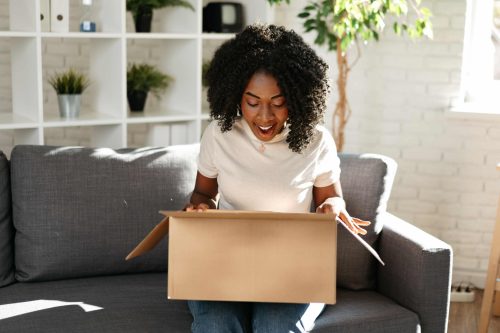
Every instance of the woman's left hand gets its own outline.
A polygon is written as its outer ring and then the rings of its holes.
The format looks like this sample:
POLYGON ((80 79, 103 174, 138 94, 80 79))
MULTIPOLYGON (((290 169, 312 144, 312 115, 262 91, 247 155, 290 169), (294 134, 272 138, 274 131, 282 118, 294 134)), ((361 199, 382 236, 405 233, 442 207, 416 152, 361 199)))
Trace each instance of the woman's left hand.
POLYGON ((332 197, 324 201, 321 205, 317 207, 316 212, 319 213, 333 213, 335 216, 340 218, 343 222, 350 230, 356 234, 360 234, 365 235, 367 231, 361 227, 369 226, 372 222, 362 220, 354 217, 351 217, 349 213, 347 212, 345 202, 341 197, 332 197))

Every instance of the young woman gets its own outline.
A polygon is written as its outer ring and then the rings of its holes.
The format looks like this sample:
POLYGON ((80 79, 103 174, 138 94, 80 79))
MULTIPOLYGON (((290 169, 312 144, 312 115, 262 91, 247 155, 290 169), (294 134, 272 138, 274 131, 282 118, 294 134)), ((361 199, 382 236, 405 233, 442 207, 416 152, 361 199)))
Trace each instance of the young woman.
MULTIPOLYGON (((207 74, 209 86, 208 95, 213 121, 206 129, 201 142, 196 182, 190 202, 186 206, 186 210, 220 209, 295 212, 309 212, 312 204, 317 213, 329 213, 340 217, 345 224, 356 233, 367 233, 360 226, 367 226, 369 222, 352 218, 346 210, 339 180, 340 172, 339 161, 333 139, 326 129, 318 124, 322 121, 329 86, 327 80, 327 65, 296 33, 273 25, 252 25, 224 44, 216 51, 207 74)), ((323 308, 322 304, 296 304, 190 301, 189 306, 194 318, 192 332, 277 332, 303 332, 312 324, 323 308)))

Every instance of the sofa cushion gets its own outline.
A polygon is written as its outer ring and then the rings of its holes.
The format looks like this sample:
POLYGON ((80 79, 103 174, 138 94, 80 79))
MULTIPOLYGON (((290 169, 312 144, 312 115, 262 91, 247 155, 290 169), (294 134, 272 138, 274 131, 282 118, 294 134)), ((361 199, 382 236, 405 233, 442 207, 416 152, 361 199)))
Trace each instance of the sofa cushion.
POLYGON ((11 200, 10 177, 9 163, 4 153, 0 151, 0 287, 4 286, 14 281, 14 254, 13 250, 14 230, 11 217, 11 200))
MULTIPOLYGON (((165 293, 167 275, 162 273, 141 273, 124 275, 29 283, 17 283, 5 288, 0 289, 0 316, 2 333, 27 332, 161 332, 181 333, 189 332, 192 318, 185 301, 177 301, 167 300, 165 293), (82 302, 84 306, 95 306, 103 309, 87 312, 78 305, 51 307, 47 301, 72 302, 82 302), (13 312, 15 306, 22 302, 21 315, 1 319, 5 315, 13 312), (46 309, 41 311, 29 312, 36 305, 46 309)), ((334 332, 413 333, 420 332, 418 316, 381 294, 371 291, 352 291, 339 289, 337 295, 337 304, 327 307, 318 318, 312 332, 334 332)))
POLYGON ((161 332, 182 333, 189 332, 192 318, 186 303, 181 301, 168 301, 165 294, 167 277, 165 273, 142 273, 112 276, 29 283, 17 283, 5 288, 0 288, 0 325, 2 333, 27 332, 79 333, 98 332, 161 332), (59 305, 49 301, 70 302, 82 302, 83 307, 92 306, 102 308, 87 312, 81 307, 75 304, 55 307, 50 306, 59 305), (13 312, 15 306, 22 302, 21 312, 28 312, 2 320, 2 316, 13 312), (39 311, 29 312, 35 305, 46 309, 39 311))
POLYGON ((332 306, 327 306, 321 315, 317 319, 312 333, 328 333, 332 332, 339 333, 363 332, 378 333, 421 333, 421 327, 417 314, 403 307, 387 297, 373 291, 353 291, 342 289, 337 290, 337 303, 332 306))
MULTIPOLYGON (((376 248, 376 242, 379 234, 383 227, 382 222, 377 216, 386 211, 387 203, 396 171, 397 165, 395 161, 385 156, 372 154, 363 154, 359 155, 349 154, 340 154, 341 166, 341 184, 348 211, 352 216, 373 222, 370 226, 365 229, 369 232, 362 238, 376 248)), ((338 227, 337 280, 338 286, 356 290, 361 289, 374 289, 376 285, 376 267, 378 263, 372 255, 343 228, 338 227)))
POLYGON ((16 277, 19 281, 36 281, 86 276, 151 271, 166 271, 167 245, 165 240, 151 253, 130 261, 124 261, 125 257, 137 244, 161 219, 158 210, 181 210, 186 203, 193 188, 196 174, 196 159, 199 149, 198 144, 165 148, 124 149, 120 150, 83 148, 79 147, 15 146, 11 155, 13 215, 16 232, 15 243, 15 255, 16 277))

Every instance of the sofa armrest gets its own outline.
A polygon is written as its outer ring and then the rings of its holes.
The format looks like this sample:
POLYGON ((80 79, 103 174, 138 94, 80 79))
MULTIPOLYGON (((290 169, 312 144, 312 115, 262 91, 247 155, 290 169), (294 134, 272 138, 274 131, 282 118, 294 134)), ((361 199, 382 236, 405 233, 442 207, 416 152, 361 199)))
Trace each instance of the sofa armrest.
POLYGON ((420 319, 422 332, 431 333, 437 332, 441 333, 447 330, 451 278, 452 258, 452 248, 447 244, 433 236, 393 215, 385 212, 379 217, 384 219, 384 226, 379 239, 379 252, 386 265, 378 269, 378 291, 405 307, 417 313, 420 319))

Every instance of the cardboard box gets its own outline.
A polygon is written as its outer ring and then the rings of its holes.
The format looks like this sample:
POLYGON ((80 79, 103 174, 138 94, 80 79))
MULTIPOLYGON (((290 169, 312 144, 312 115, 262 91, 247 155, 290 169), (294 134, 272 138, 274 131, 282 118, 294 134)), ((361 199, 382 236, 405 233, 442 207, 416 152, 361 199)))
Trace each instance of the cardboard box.
POLYGON ((204 212, 160 211, 166 217, 126 258, 130 259, 152 249, 169 232, 168 275, 168 298, 173 299, 303 303, 318 302, 332 304, 336 302, 336 252, 337 223, 328 214, 307 214, 211 210, 204 212))

